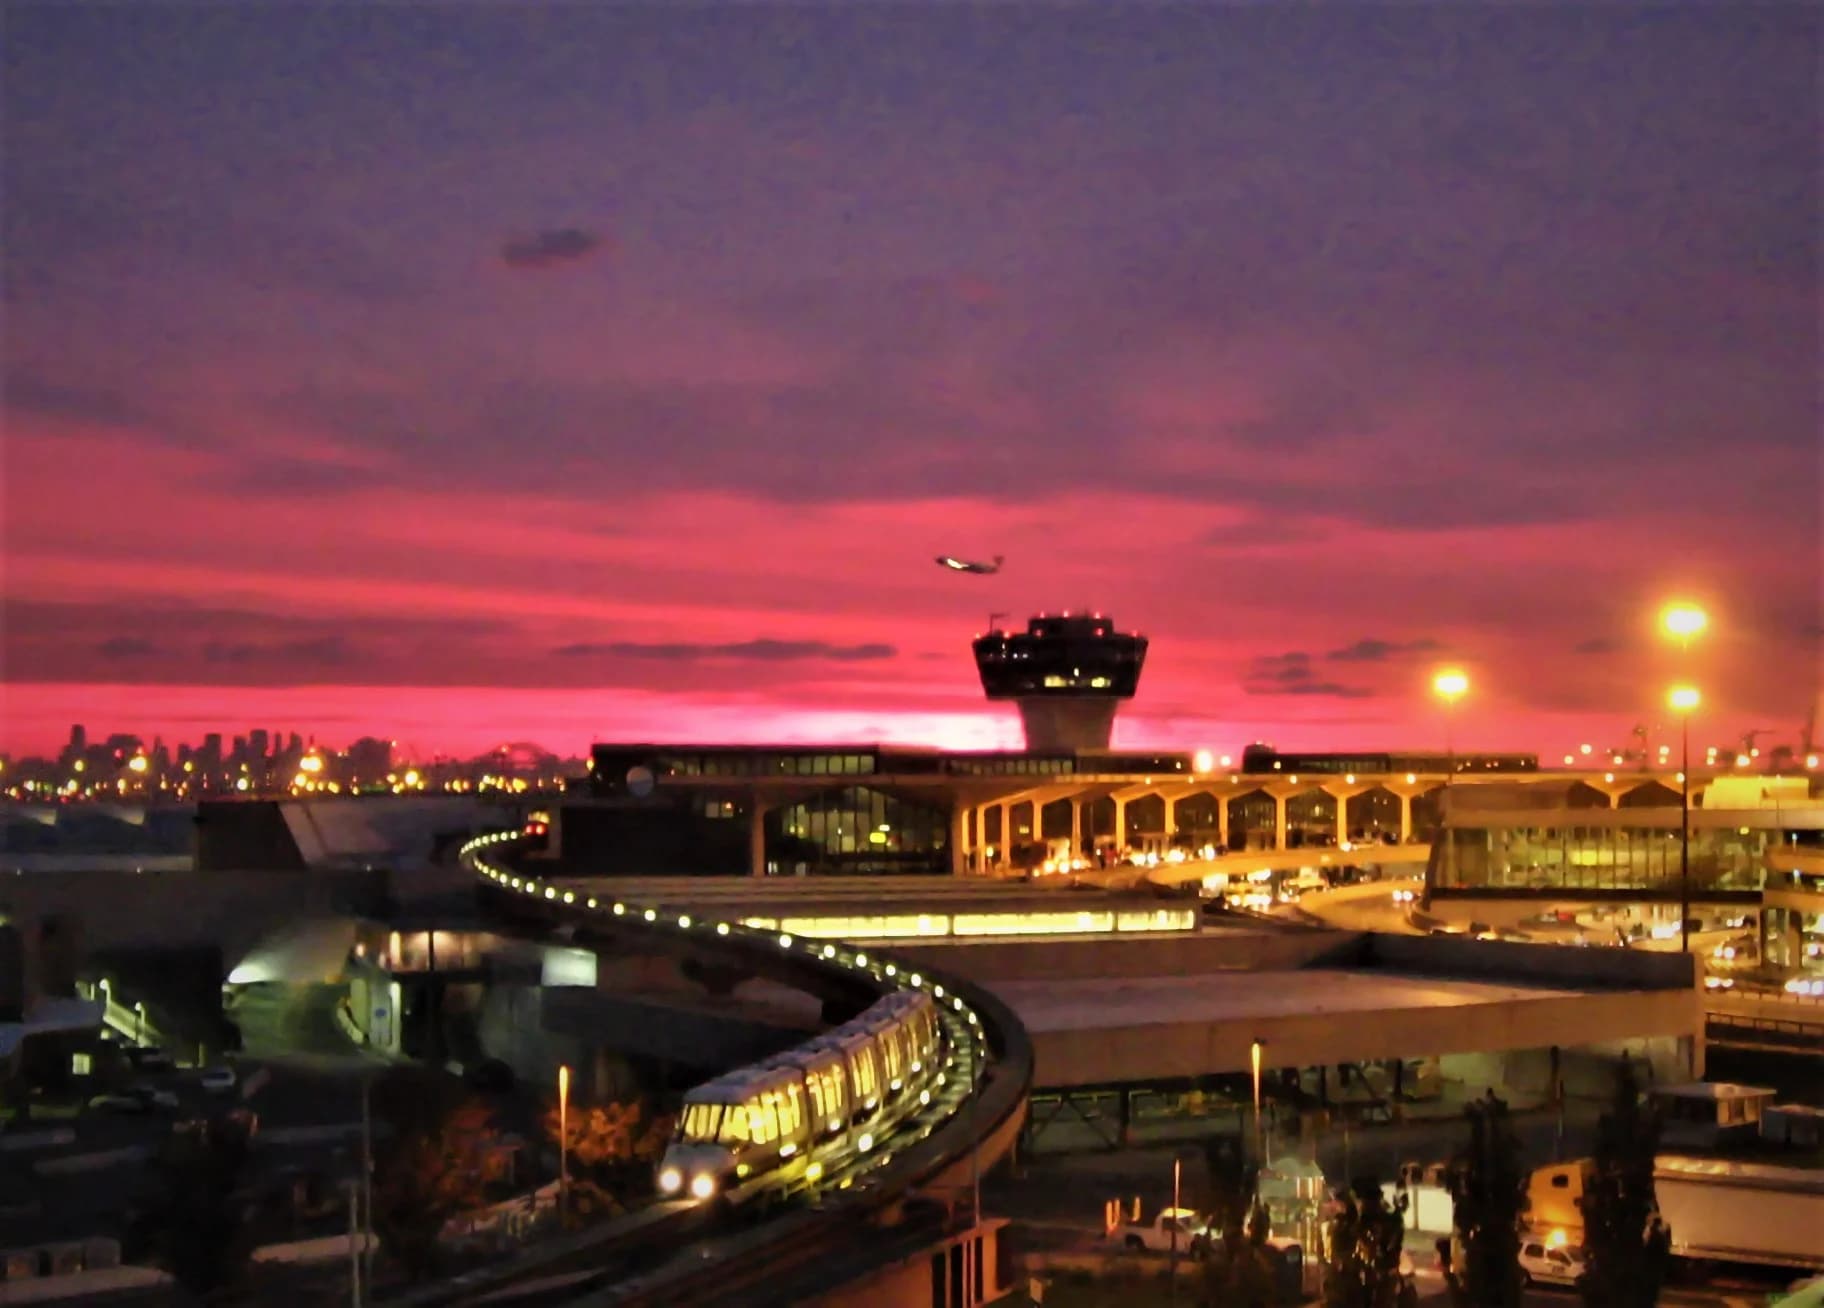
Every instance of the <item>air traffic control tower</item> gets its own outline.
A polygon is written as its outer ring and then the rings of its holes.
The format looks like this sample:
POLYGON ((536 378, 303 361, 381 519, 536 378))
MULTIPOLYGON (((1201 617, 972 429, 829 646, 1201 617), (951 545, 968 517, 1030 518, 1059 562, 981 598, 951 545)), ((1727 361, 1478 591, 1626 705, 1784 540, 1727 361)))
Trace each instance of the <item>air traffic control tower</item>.
POLYGON ((1100 614, 1066 614, 1059 616, 1042 614, 1031 619, 1024 633, 995 630, 974 640, 973 651, 986 696, 991 700, 1015 700, 1020 710, 1028 752, 1059 753, 1108 749, 1118 703, 1135 695, 1149 642, 1141 635, 1116 633, 1112 620, 1100 614))

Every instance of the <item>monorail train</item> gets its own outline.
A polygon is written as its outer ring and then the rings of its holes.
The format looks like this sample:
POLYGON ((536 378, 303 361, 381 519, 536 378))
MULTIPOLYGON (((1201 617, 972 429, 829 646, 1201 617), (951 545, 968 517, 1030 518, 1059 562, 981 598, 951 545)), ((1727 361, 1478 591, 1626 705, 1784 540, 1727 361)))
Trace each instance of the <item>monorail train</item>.
POLYGON ((758 1193, 818 1179, 831 1157, 870 1150, 898 1120, 928 1101, 942 1067, 943 1030, 933 998, 921 990, 897 992, 881 999, 856 1019, 762 1063, 741 1068, 687 1092, 676 1133, 661 1162, 657 1181, 662 1197, 721 1198, 738 1203, 758 1193))
POLYGON ((1537 754, 1382 752, 1317 753, 1280 753, 1271 745, 1255 743, 1243 749, 1240 770, 1243 774, 1374 774, 1423 773, 1536 772, 1539 767, 1537 754))

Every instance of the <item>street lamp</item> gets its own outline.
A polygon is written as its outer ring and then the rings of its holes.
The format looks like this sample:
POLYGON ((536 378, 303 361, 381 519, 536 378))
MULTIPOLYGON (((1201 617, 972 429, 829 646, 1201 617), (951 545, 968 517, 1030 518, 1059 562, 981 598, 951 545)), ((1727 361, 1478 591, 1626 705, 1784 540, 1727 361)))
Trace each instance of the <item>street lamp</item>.
POLYGON ((1253 1087, 1254 1132, 1258 1167, 1263 1170, 1267 1167, 1261 1111, 1262 1107, 1261 1087, 1263 1042, 1257 1039, 1251 1042, 1251 1063, 1253 1087))
POLYGON ((1433 692, 1445 702, 1447 731, 1447 772, 1454 778, 1454 708, 1456 703, 1467 691, 1469 684, 1466 674, 1456 669, 1446 669, 1435 674, 1432 685, 1433 692))
POLYGON ((1671 708, 1681 715, 1681 873, 1680 878, 1681 946, 1684 952, 1689 953, 1690 888, 1689 881, 1689 823, 1690 809, 1689 752, 1688 747, 1690 714, 1700 703, 1699 690, 1690 686, 1676 686, 1669 691, 1668 702, 1671 708))
POLYGON ((560 1224, 567 1225, 568 1217, 568 1193, 567 1160, 568 1145, 567 1130, 567 1114, 570 1080, 570 1068, 566 1065, 560 1065, 558 1072, 560 1158, 560 1189, 559 1194, 560 1224))
POLYGON ((1666 633, 1681 642, 1681 646, 1688 649, 1691 638, 1704 632, 1708 625, 1707 615, 1701 607, 1687 602, 1674 602, 1664 607, 1661 612, 1661 626, 1666 633))

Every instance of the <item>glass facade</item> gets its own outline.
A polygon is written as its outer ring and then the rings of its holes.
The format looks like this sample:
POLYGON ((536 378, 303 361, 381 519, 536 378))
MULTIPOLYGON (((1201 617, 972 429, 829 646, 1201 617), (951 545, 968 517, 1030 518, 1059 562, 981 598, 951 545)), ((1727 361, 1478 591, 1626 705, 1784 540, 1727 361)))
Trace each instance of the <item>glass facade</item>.
MULTIPOLYGON (((1509 891, 1636 892, 1651 896, 1675 897, 1680 893, 1681 836, 1677 826, 1572 825, 1452 829, 1448 845, 1440 844, 1433 856, 1429 875, 1433 891, 1509 891)), ((1755 893, 1762 888, 1766 875, 1765 853, 1775 833, 1764 829, 1696 827, 1690 833, 1690 875, 1692 893, 1755 893)))
POLYGON ((947 874, 950 870, 950 821, 948 804, 916 802, 869 787, 851 786, 830 791, 767 814, 767 871, 783 875, 907 873, 947 874))

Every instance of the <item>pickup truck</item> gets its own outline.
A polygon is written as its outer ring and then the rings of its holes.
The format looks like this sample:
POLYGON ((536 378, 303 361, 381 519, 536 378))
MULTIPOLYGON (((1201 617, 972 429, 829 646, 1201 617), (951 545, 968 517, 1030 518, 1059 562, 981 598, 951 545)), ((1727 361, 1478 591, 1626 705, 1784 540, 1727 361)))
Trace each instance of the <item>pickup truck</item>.
POLYGON ((1108 1233, 1111 1240, 1129 1250, 1167 1252, 1173 1248, 1175 1232, 1177 1252, 1188 1255, 1192 1253, 1194 1245, 1200 1247, 1207 1239, 1209 1226, 1207 1221, 1191 1210, 1179 1208, 1168 1208, 1160 1211, 1150 1222, 1126 1221, 1111 1225, 1108 1233))

